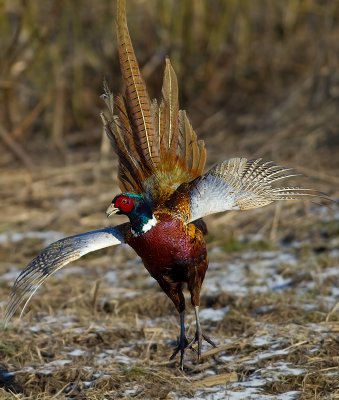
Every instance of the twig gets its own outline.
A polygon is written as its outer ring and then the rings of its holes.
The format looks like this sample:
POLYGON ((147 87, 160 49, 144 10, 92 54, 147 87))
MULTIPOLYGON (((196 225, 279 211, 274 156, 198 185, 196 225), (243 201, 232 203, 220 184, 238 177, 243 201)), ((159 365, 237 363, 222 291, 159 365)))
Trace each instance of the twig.
POLYGON ((331 309, 328 313, 326 317, 325 322, 328 323, 332 314, 334 314, 337 310, 338 308, 339 310, 339 300, 331 309))
POLYGON ((29 169, 34 169, 35 165, 30 157, 23 148, 23 147, 16 142, 6 131, 3 126, 0 125, 0 137, 9 150, 29 169))
POLYGON ((231 343, 219 346, 203 353, 202 352, 201 359, 216 355, 217 354, 223 351, 241 347, 243 343, 242 342, 239 342, 235 343, 231 343))
POLYGON ((93 311, 94 313, 96 310, 97 301, 99 289, 101 284, 101 280, 97 280, 95 283, 93 291, 92 299, 91 303, 93 311))
POLYGON ((23 136, 24 132, 26 132, 35 121, 39 115, 44 109, 48 104, 50 101, 51 97, 49 93, 47 93, 37 104, 18 124, 13 130, 11 133, 11 137, 15 138, 19 138, 23 136))
POLYGON ((296 170, 300 171, 300 172, 304 173, 310 177, 313 177, 321 180, 325 182, 337 184, 339 183, 339 178, 335 176, 327 174, 326 172, 317 171, 313 169, 301 166, 297 166, 296 170))
POLYGON ((270 241, 274 243, 276 243, 277 239, 277 234, 278 226, 280 218, 282 203, 280 202, 278 202, 275 207, 275 211, 271 229, 270 234, 270 241))

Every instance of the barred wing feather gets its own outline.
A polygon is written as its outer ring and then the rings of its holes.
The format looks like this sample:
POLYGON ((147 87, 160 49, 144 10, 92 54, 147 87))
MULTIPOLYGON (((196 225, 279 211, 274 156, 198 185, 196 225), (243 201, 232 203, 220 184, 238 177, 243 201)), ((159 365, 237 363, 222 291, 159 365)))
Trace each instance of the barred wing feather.
POLYGON ((38 289, 44 282, 47 278, 69 263, 78 259, 88 253, 107 247, 119 244, 125 241, 125 233, 129 226, 129 222, 113 228, 109 228, 101 229, 65 238, 51 244, 45 249, 34 259, 30 263, 20 274, 16 280, 12 289, 10 299, 5 312, 5 325, 9 321, 21 304, 25 301, 25 303, 20 315, 22 315, 29 301, 38 289))
POLYGON ((279 200, 295 200, 300 197, 304 196, 319 197, 327 198, 327 196, 317 191, 309 189, 297 187, 273 187, 272 184, 277 181, 298 175, 294 173, 289 169, 276 165, 272 162, 263 162, 262 159, 248 160, 245 158, 234 158, 217 165, 204 175, 193 182, 189 192, 190 210, 190 215, 189 222, 196 220, 210 214, 230 210, 246 210, 261 207, 279 200))

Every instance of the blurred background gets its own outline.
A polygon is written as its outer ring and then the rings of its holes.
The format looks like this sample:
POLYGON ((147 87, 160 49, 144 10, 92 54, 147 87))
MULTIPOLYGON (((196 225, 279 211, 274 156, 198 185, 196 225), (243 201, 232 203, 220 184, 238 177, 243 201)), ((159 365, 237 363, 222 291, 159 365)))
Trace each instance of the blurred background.
MULTIPOLYGON (((131 36, 151 97, 160 97, 165 56, 169 56, 178 75, 181 108, 187 109, 192 122, 199 136, 206 140, 209 164, 231 156, 262 156, 281 163, 288 162, 309 175, 322 177, 338 174, 333 170, 339 166, 339 111, 339 3, 335 1, 297 0, 179 0, 128 0, 128 19, 131 36)), ((47 0, 43 2, 12 0, 0 0, 0 137, 0 167, 33 169, 42 165, 67 165, 83 160, 115 157, 102 145, 102 131, 99 112, 105 107, 100 99, 104 77, 116 94, 122 88, 115 39, 115 3, 111 0, 47 0)))
MULTIPOLYGON (((216 363, 214 358, 192 368, 188 378, 196 383, 190 385, 178 370, 166 366, 170 341, 177 336, 177 313, 128 246, 117 246, 90 254, 64 269, 46 284, 33 299, 23 319, 12 325, 0 339, 0 369, 0 398, 1 394, 1 371, 15 371, 27 399, 55 398, 65 390, 80 399, 101 399, 114 387, 114 398, 204 398, 214 396, 194 395, 196 387, 226 384, 225 371, 237 371, 236 399, 240 390, 251 390, 241 398, 252 398, 258 390, 280 400, 289 389, 293 399, 300 390, 305 400, 332 398, 338 390, 338 320, 339 210, 336 204, 326 207, 307 201, 277 203, 243 213, 237 211, 217 214, 207 218, 210 267, 202 295, 202 306, 210 314, 205 314, 206 333, 220 344, 227 343, 227 357, 216 363)), ((206 141, 208 167, 219 161, 238 156, 261 157, 296 169, 306 176, 288 180, 287 185, 300 185, 324 191, 336 200, 339 195, 339 1, 311 0, 127 0, 128 23, 136 54, 151 97, 160 97, 165 58, 169 55, 178 76, 180 107, 186 109, 198 136, 206 141)), ((99 113, 106 108, 100 97, 105 77, 114 93, 121 91, 122 85, 116 45, 114 0, 0 0, 0 291, 0 321, 12 285, 19 272, 46 246, 59 238, 127 221, 121 215, 107 220, 104 210, 119 191, 116 178, 117 160, 103 132, 99 113)), ((192 328, 193 314, 191 309, 187 319, 192 328)))

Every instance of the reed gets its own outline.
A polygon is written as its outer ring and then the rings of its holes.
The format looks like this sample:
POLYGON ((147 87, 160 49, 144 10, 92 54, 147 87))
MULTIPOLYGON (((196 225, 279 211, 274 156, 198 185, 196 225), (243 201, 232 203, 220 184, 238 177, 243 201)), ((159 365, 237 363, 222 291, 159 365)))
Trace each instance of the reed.
MULTIPOLYGON (((263 0, 194 1, 156 0, 129 0, 128 7, 131 34, 151 95, 159 92, 165 55, 169 55, 178 74, 182 107, 193 109, 192 119, 201 122, 197 111, 201 110, 204 118, 219 109, 234 113, 251 106, 252 101, 272 102, 301 80, 311 78, 312 102, 318 104, 335 96, 334 83, 338 61, 339 2, 308 0, 267 1, 263 0)), ((59 1, 31 2, 3 0, 0 6, 0 33, 2 44, 0 51, 0 123, 12 138, 20 142, 43 139, 56 147, 65 148, 75 142, 80 146, 86 145, 93 135, 100 142, 98 114, 102 105, 99 99, 102 89, 102 80, 106 75, 113 90, 119 90, 118 59, 115 49, 114 26, 114 4, 107 0, 59 1), (81 140, 71 140, 78 132, 82 132, 81 140)))

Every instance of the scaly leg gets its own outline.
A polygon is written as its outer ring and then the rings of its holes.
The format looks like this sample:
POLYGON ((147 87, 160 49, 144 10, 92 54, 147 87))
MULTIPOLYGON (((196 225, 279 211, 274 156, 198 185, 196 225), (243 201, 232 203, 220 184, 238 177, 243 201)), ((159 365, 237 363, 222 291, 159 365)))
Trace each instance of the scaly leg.
POLYGON ((189 344, 185 332, 185 321, 184 323, 185 315, 185 311, 181 311, 183 312, 180 312, 180 334, 177 347, 170 358, 171 361, 178 353, 180 350, 180 367, 183 371, 183 366, 185 349, 186 349, 189 344))
POLYGON ((183 369, 184 358, 184 354, 189 342, 187 339, 185 332, 185 299, 182 290, 182 283, 178 282, 173 282, 164 276, 162 276, 160 280, 158 277, 158 282, 161 287, 169 298, 171 299, 179 313, 180 317, 180 335, 178 339, 178 344, 176 348, 170 358, 171 361, 180 351, 180 368, 183 369))
POLYGON ((194 337, 188 345, 187 348, 192 348, 192 346, 196 343, 198 344, 198 348, 197 352, 198 356, 198 361, 200 361, 201 357, 202 340, 204 339, 207 342, 215 348, 217 347, 215 343, 207 336, 202 333, 199 316, 199 306, 195 306, 196 327, 196 331, 194 337))
POLYGON ((200 361, 201 357, 202 343, 203 339, 207 342, 214 347, 217 347, 213 341, 207 336, 202 333, 199 316, 200 296, 200 292, 202 284, 208 265, 207 255, 201 262, 195 266, 189 269, 188 282, 188 288, 190 292, 191 296, 191 304, 194 306, 196 322, 196 330, 195 335, 191 342, 189 343, 188 348, 193 348, 192 346, 197 342, 197 347, 198 360, 200 361))

